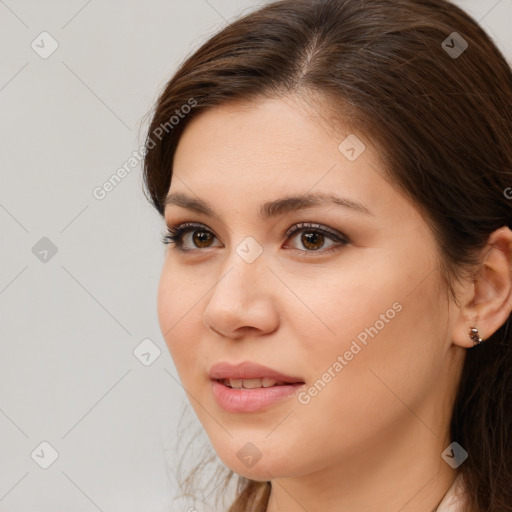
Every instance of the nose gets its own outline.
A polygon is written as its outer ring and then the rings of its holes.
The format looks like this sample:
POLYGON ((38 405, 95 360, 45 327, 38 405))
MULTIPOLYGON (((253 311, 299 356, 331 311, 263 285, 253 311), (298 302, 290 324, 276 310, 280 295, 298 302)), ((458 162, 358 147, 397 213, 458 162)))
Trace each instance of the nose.
POLYGON ((227 263, 214 286, 203 315, 203 322, 206 328, 220 336, 231 339, 238 339, 248 336, 268 334, 277 329, 279 318, 276 306, 276 298, 273 292, 276 288, 276 278, 267 267, 264 258, 260 256, 256 261, 248 263, 234 253, 227 263))

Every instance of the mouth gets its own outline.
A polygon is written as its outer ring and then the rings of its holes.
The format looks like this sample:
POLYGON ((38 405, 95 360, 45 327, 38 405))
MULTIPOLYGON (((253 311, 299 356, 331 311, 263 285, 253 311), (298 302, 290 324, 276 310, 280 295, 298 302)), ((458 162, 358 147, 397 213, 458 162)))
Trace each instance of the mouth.
POLYGON ((233 365, 229 363, 221 362, 211 368, 209 375, 212 385, 212 393, 219 406, 227 412, 234 413, 261 412, 296 395, 298 389, 305 385, 305 381, 299 377, 294 377, 255 363, 245 362, 233 365))
POLYGON ((266 388, 280 386, 294 386, 304 384, 304 382, 291 382, 277 381, 274 379, 267 377, 262 378, 242 379, 233 378, 217 379, 213 379, 227 387, 234 389, 247 389, 266 388))

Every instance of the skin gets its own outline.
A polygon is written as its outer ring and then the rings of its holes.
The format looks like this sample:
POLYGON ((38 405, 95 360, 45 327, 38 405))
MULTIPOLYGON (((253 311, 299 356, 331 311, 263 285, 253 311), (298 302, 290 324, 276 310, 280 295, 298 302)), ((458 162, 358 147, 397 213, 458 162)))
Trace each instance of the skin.
POLYGON ((174 205, 167 206, 164 217, 168 226, 189 222, 202 223, 212 235, 200 246, 193 233, 184 234, 184 242, 193 252, 183 253, 171 245, 167 248, 158 291, 158 314, 160 327, 190 402, 220 459, 236 473, 255 480, 273 482, 267 512, 328 511, 432 512, 458 475, 440 456, 450 442, 449 429, 452 403, 466 352, 473 344, 467 332, 476 323, 484 339, 494 332, 510 315, 510 261, 512 234, 506 227, 494 235, 495 249, 481 253, 488 260, 476 280, 463 281, 457 288, 460 305, 454 304, 439 273, 438 254, 432 233, 417 208, 384 179, 378 150, 364 134, 355 133, 367 148, 355 161, 349 161, 337 148, 350 132, 347 128, 329 126, 313 108, 298 97, 289 96, 250 104, 232 103, 202 113, 186 127, 175 154, 173 177, 169 192, 181 192, 209 203, 221 220, 174 205), (381 328, 324 388, 305 405, 292 397, 261 412, 231 414, 221 409, 212 396, 208 371, 215 362, 250 360, 301 378, 311 387, 366 328, 372 327, 397 302, 402 308, 381 328), (333 193, 365 204, 373 215, 327 204, 262 221, 257 215, 261 203, 289 195, 309 192, 333 193), (315 242, 316 252, 301 240, 301 231, 287 238, 286 229, 300 222, 316 223, 346 235, 350 242, 344 246, 326 237, 315 242), (256 260, 248 264, 235 250, 247 236, 252 236, 264 250, 256 260), (249 469, 236 455, 250 441, 261 453, 261 459, 249 469))

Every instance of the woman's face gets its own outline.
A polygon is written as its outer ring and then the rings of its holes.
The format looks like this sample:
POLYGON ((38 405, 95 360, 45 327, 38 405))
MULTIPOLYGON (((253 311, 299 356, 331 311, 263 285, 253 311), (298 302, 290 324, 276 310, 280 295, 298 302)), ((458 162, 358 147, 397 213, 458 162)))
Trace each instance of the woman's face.
POLYGON ((438 459, 445 446, 452 388, 458 379, 454 346, 450 343, 451 315, 443 296, 433 236, 420 212, 383 178, 376 149, 363 134, 331 129, 297 98, 289 97, 250 104, 226 105, 204 112, 187 126, 175 153, 173 177, 169 192, 206 204, 211 213, 185 207, 184 201, 174 200, 165 209, 166 224, 173 227, 187 222, 201 224, 182 235, 183 250, 169 244, 158 289, 158 314, 161 329, 186 392, 219 457, 235 472, 256 480, 305 475, 343 464, 363 464, 360 455, 365 453, 368 461, 401 443, 417 458, 435 443, 438 459), (234 389, 209 378, 212 367, 221 361, 234 365, 245 362, 261 365, 299 382, 281 389, 271 380, 246 380, 271 371, 221 374, 248 379, 229 381, 234 389), (305 207, 289 197, 324 195, 324 199, 305 207), (235 389, 242 385, 259 389, 235 389), (331 195, 338 198, 337 202, 325 198, 331 195))

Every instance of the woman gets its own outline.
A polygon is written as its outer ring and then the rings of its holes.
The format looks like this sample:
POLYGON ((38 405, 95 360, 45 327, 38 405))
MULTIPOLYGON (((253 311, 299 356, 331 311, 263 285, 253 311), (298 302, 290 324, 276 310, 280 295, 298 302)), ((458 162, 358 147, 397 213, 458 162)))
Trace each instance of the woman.
POLYGON ((512 343, 510 325, 512 302, 512 74, 509 64, 477 23, 460 9, 444 0, 283 0, 266 6, 226 26, 189 57, 169 81, 156 104, 146 142, 144 178, 151 202, 166 221, 168 246, 158 292, 158 314, 161 329, 190 402, 220 460, 240 479, 237 495, 229 511, 456 511, 512 511, 512 343))

